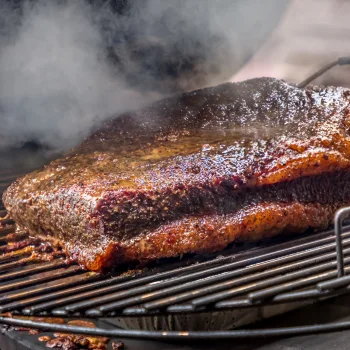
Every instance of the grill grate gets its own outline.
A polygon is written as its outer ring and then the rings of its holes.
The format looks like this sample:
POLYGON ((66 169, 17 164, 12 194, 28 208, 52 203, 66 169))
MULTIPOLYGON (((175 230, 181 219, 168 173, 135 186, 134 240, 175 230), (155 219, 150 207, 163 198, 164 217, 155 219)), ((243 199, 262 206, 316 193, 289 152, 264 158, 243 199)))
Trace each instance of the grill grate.
POLYGON ((243 308, 258 305, 324 297, 340 291, 345 292, 350 281, 350 247, 350 226, 344 226, 342 237, 345 276, 338 277, 336 242, 333 230, 283 243, 274 244, 238 253, 226 252, 226 256, 194 263, 188 260, 183 262, 188 266, 180 266, 178 261, 173 262, 138 273, 102 275, 98 273, 84 271, 76 264, 67 262, 63 254, 59 252, 54 255, 53 260, 45 262, 30 258, 30 254, 44 247, 38 241, 27 237, 24 233, 14 233, 14 224, 9 220, 5 220, 0 231, 0 249, 3 253, 0 259, 0 312, 14 312, 26 315, 56 315, 62 316, 79 315, 87 317, 126 315, 142 315, 191 312, 232 308, 243 308))
MULTIPOLYGON (((245 308, 304 300, 317 300, 349 292, 350 280, 350 225, 342 226, 342 220, 350 210, 343 210, 337 217, 335 229, 302 237, 288 237, 288 241, 283 242, 278 238, 254 247, 236 247, 224 251, 221 256, 189 257, 182 260, 174 259, 141 271, 135 270, 128 273, 121 271, 106 275, 85 271, 74 263, 68 262, 62 252, 53 252, 51 261, 41 261, 46 252, 46 245, 22 232, 15 232, 14 222, 8 218, 1 221, 0 230, 0 313, 11 312, 11 314, 71 317, 94 317, 159 315, 211 311, 236 308, 245 308)), ((247 333, 243 331, 219 332, 204 332, 211 337, 215 334, 219 337, 249 337, 273 335, 275 330, 254 330, 247 333)), ((0 323, 17 324, 37 328, 48 327, 46 323, 0 317, 0 323)), ((119 336, 163 338, 161 332, 118 331, 114 335, 119 336)), ((318 327, 297 327, 293 330, 281 329, 285 334, 306 333, 327 330, 327 324, 318 327)), ((178 338, 182 335, 177 332, 168 332, 170 338, 178 338)), ((6 211, 0 202, 0 217, 6 217, 6 211)), ((338 324, 333 330, 347 328, 346 324, 338 324)), ((79 332, 79 327, 70 327, 69 332, 79 332)), ((190 333, 194 338, 201 337, 200 332, 190 333)), ((60 325, 50 325, 59 331, 60 325)))

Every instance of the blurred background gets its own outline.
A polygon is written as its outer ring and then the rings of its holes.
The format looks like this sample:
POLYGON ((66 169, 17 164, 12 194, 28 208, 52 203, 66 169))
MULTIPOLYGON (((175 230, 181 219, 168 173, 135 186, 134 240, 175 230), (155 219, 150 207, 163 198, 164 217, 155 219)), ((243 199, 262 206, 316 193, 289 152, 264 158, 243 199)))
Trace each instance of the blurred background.
MULTIPOLYGON (((296 83, 300 82, 315 72, 316 70, 342 56, 350 56, 350 24, 349 20, 350 8, 350 1, 346 0, 290 0, 281 16, 277 26, 253 56, 230 80, 238 81, 255 77, 270 76, 296 83)), ((350 66, 344 66, 334 68, 313 82, 315 84, 350 87, 350 66)))
MULTIPOLYGON (((0 162, 6 154, 6 162, 17 161, 6 150, 28 148, 51 157, 66 151, 77 144, 106 120, 126 111, 131 110, 172 94, 230 81, 239 81, 255 77, 268 76, 284 79, 292 83, 300 82, 325 64, 350 53, 350 0, 83 0, 0 0, 0 162)), ((350 87, 350 66, 333 68, 314 83, 350 87)))

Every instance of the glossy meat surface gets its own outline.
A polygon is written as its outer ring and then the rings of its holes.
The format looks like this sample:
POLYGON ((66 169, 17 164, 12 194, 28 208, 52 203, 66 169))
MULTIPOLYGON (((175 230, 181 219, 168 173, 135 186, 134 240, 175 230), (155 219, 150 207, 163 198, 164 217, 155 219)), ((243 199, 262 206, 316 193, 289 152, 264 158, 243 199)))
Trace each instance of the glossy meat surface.
POLYGON ((69 154, 53 162, 44 168, 17 180, 4 194, 3 199, 6 207, 19 226, 33 234, 57 240, 65 249, 69 256, 91 270, 98 270, 123 261, 156 259, 191 252, 218 251, 234 240, 254 240, 288 231, 300 232, 310 227, 318 229, 326 227, 330 222, 336 209, 350 202, 350 195, 347 191, 350 149, 349 90, 335 87, 300 89, 273 78, 259 78, 240 83, 230 83, 185 94, 160 101, 139 111, 120 116, 95 133, 69 154))

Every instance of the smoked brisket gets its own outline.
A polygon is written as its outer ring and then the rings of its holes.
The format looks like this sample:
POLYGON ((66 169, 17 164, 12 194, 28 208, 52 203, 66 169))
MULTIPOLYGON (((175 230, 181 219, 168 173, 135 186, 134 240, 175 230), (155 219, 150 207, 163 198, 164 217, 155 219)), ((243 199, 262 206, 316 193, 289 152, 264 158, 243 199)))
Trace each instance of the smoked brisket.
POLYGON ((144 261, 190 253, 214 252, 225 248, 229 243, 240 240, 257 240, 286 232, 302 232, 310 228, 323 229, 330 224, 337 208, 350 204, 350 129, 349 101, 350 90, 338 87, 311 87, 301 89, 282 81, 270 78, 258 78, 239 83, 230 83, 187 93, 157 102, 136 112, 124 114, 110 121, 68 154, 39 170, 20 178, 10 186, 3 196, 5 206, 20 229, 29 231, 31 235, 44 237, 61 245, 71 259, 91 270, 101 270, 122 262, 144 261))

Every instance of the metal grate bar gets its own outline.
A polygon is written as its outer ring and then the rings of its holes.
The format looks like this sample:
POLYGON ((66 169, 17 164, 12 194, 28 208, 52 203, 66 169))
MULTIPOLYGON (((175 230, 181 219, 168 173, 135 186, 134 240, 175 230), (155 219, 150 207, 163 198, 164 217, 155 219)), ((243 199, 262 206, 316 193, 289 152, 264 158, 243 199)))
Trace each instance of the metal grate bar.
MULTIPOLYGON (((28 314, 36 313, 42 310, 49 309, 53 308, 58 306, 67 304, 73 300, 80 300, 93 297, 94 296, 100 296, 111 290, 108 289, 100 289, 88 293, 78 294, 79 290, 74 290, 70 298, 57 299, 52 302, 37 305, 29 309, 25 309, 24 312, 28 314)), ((146 277, 133 281, 131 281, 132 284, 123 285, 115 287, 113 285, 112 288, 116 288, 118 290, 130 288, 134 285, 138 285, 144 283, 148 281, 153 282, 162 278, 171 277, 175 274, 185 273, 190 272, 195 269, 197 270, 212 265, 212 261, 200 264, 186 267, 174 270, 175 271, 169 271, 146 277)), ((264 255, 256 257, 253 261, 263 261, 264 257, 275 256, 279 256, 275 251, 264 255)), ((314 242, 299 245, 293 248, 298 251, 299 248, 304 246, 308 247, 314 245, 314 242)), ((231 261, 231 257, 227 257, 229 258, 218 259, 214 261, 216 265, 223 261, 231 261)), ((93 285, 93 289, 97 288, 102 285, 93 285)), ((85 292, 90 289, 88 285, 87 288, 82 290, 85 292)), ((252 261, 252 259, 246 259, 249 261, 245 261, 245 264, 252 261)), ((329 242, 329 239, 325 238, 325 242, 329 242)), ((104 281, 104 285, 111 284, 104 281)), ((68 289, 67 295, 71 294, 68 289)), ((290 248, 286 250, 290 252, 290 248)))
POLYGON ((71 266, 66 269, 60 269, 52 271, 50 269, 50 273, 45 275, 41 274, 35 276, 30 279, 20 280, 22 281, 7 284, 0 286, 0 303, 4 300, 1 296, 1 293, 5 293, 5 292, 17 290, 22 288, 48 282, 66 276, 70 276, 74 274, 80 274, 85 272, 78 266, 71 266))
MULTIPOLYGON (((26 314, 32 314, 57 308, 61 305, 68 305, 71 300, 87 300, 89 303, 88 308, 92 308, 91 307, 92 303, 91 295, 103 295, 103 293, 107 293, 111 290, 102 290, 106 288, 98 289, 99 285, 95 283, 91 285, 93 286, 83 285, 77 288, 60 291, 56 293, 45 294, 41 300, 41 296, 33 299, 33 304, 37 303, 38 304, 27 307, 22 311, 26 314), (85 292, 89 290, 91 292, 79 294, 82 290, 85 292), (63 299, 58 297, 63 296, 63 299), (66 297, 70 295, 70 297, 66 297), (40 302, 44 301, 44 303, 40 302)), ((135 283, 135 286, 145 283, 145 278, 151 278, 151 282, 158 281, 163 273, 158 274, 154 276, 154 275, 134 280, 128 282, 135 283)), ((117 285, 112 285, 109 287, 116 288, 120 291, 133 287, 127 284, 120 283, 117 285)), ((326 249, 322 246, 315 249, 316 252, 334 248, 334 243, 329 246, 325 245, 326 249)), ((61 315, 68 312, 64 309, 56 309, 52 313, 61 315)), ((345 240, 343 244, 347 245, 349 240, 345 240)), ((92 310, 90 309, 87 313, 93 314, 92 310)), ((335 257, 334 253, 331 253, 330 257, 335 257)), ((329 239, 324 239, 325 243, 329 241, 329 239)), ((174 271, 164 272, 167 274, 174 271)), ((107 281, 97 282, 98 283, 104 283, 107 281)), ((347 232, 347 237, 350 235, 347 232)), ((255 259, 259 261, 260 259, 255 259)), ((74 310, 75 313, 77 310, 74 310)))
MULTIPOLYGON (((124 300, 119 303, 113 303, 104 305, 98 309, 101 314, 123 307, 144 302, 153 299, 155 299, 169 292, 166 290, 158 293, 143 295, 137 298, 124 300)), ((259 285, 259 279, 265 278, 270 275, 272 275, 283 272, 282 269, 279 271, 267 271, 257 274, 251 276, 245 277, 238 279, 230 280, 229 282, 225 283, 225 287, 234 285, 239 286, 246 283, 253 282, 257 281, 255 285, 257 289, 259 285)), ((190 293, 184 297, 184 295, 176 296, 172 298, 163 299, 143 304, 143 307, 149 310, 156 309, 172 304, 183 301, 192 297, 196 295, 195 293, 190 293)), ((206 294, 210 293, 210 290, 207 290, 207 288, 202 288, 198 294, 206 294)), ((88 316, 92 313, 87 312, 88 316)), ((294 278, 293 274, 290 278, 294 278)), ((272 280, 270 283, 274 283, 272 280)), ((210 286, 208 289, 212 288, 210 286)), ((307 274, 307 271, 304 272, 307 274)))
POLYGON ((0 216, 1 220, 0 222, 2 226, 7 225, 13 225, 14 223, 14 221, 8 217, 6 217, 6 211, 4 211, 0 210, 0 216))
POLYGON ((304 269, 304 270, 291 273, 271 279, 265 280, 259 284, 255 284, 248 285, 245 289, 241 288, 235 288, 222 292, 199 298, 193 299, 191 302, 194 307, 203 306, 209 304, 217 303, 218 301, 242 294, 244 292, 246 293, 265 288, 269 286, 278 284, 289 281, 293 284, 297 278, 308 276, 313 276, 312 273, 321 273, 330 269, 336 267, 336 262, 334 261, 326 264, 317 265, 312 268, 304 269))
MULTIPOLYGON (((347 212, 343 211, 337 214, 335 231, 331 230, 323 233, 279 244, 238 253, 224 252, 225 256, 213 260, 214 254, 208 256, 207 260, 194 264, 196 258, 184 267, 182 262, 169 263, 135 275, 118 275, 106 276, 86 272, 76 265, 68 263, 57 256, 62 252, 55 252, 56 260, 49 262, 35 260, 36 255, 30 256, 42 246, 38 239, 29 239, 27 234, 20 232, 15 233, 13 222, 9 219, 2 220, 0 230, 0 252, 6 253, 0 256, 0 312, 13 311, 29 314, 80 315, 91 317, 110 315, 145 315, 161 313, 195 312, 214 309, 247 307, 290 300, 310 298, 321 298, 348 290, 349 276, 342 277, 342 267, 345 273, 349 273, 350 255, 350 226, 343 227, 347 231, 341 234, 341 224, 347 212)), ((6 215, 6 210, 0 209, 2 217, 6 215)), ((4 185, 0 179, 0 187, 4 185)))
MULTIPOLYGON (((103 303, 110 300, 121 299, 126 296, 136 295, 145 291, 150 292, 169 286, 175 286, 175 291, 188 288, 189 284, 180 284, 188 281, 192 281, 190 287, 193 286, 193 283, 206 284, 215 282, 215 280, 226 279, 233 276, 237 276, 246 274, 250 272, 260 271, 270 266, 274 266, 277 264, 296 260, 305 256, 315 255, 328 249, 330 250, 334 250, 334 243, 322 247, 318 247, 305 252, 297 252, 295 255, 285 256, 277 261, 276 259, 262 263, 256 263, 247 267, 247 260, 240 261, 226 265, 226 267, 222 266, 192 274, 188 276, 183 276, 171 280, 163 281, 159 280, 160 283, 145 285, 135 289, 124 288, 124 291, 103 297, 100 297, 93 300, 89 299, 80 303, 73 304, 66 307, 65 310, 71 312, 75 312, 79 310, 103 303), (234 271, 218 275, 218 274, 226 269, 234 271), (194 278, 198 278, 198 282, 193 282, 194 278), (212 277, 205 278, 208 274, 212 277), (242 265, 243 269, 237 269, 242 265)), ((144 294, 140 300, 128 300, 123 302, 123 307, 128 306, 132 303, 142 300, 142 301, 146 300, 144 294)), ((53 311, 57 314, 64 314, 63 309, 53 311)), ((335 258, 335 253, 331 253, 328 258, 335 258)), ((350 241, 346 240, 344 243, 349 246, 350 241)), ((256 261, 264 261, 258 257, 257 257, 256 261)), ((123 289, 123 286, 119 286, 118 290, 123 289)), ((162 292, 167 294, 167 290, 162 292)))
MULTIPOLYGON (((320 281, 337 276, 337 271, 333 271, 331 272, 296 281, 294 287, 288 284, 277 286, 275 290, 269 295, 275 295, 269 300, 269 304, 278 303, 283 303, 292 302, 310 299, 320 299, 326 297, 333 296, 349 292, 348 288, 339 289, 337 292, 331 294, 317 289, 310 289, 292 292, 283 293, 284 291, 296 288, 302 288, 320 281), (279 293, 276 295, 274 294, 279 293)), ((253 304, 251 300, 247 299, 241 300, 227 300, 219 302, 215 304, 215 308, 220 309, 230 309, 239 305, 239 307, 252 306, 253 304)), ((349 272, 350 268, 346 268, 347 272, 349 272)), ((258 301, 261 303, 264 299, 258 301)))
MULTIPOLYGON (((292 281, 292 283, 287 283, 269 288, 263 289, 249 294, 248 297, 251 302, 255 302, 259 301, 260 302, 264 300, 272 297, 278 294, 295 289, 302 288, 306 286, 314 284, 327 279, 334 278, 334 273, 337 272, 336 270, 331 272, 326 272, 322 274, 318 275, 314 275, 308 276, 304 278, 292 281)), ((317 270, 323 270, 322 268, 317 270)), ((347 268, 347 273, 349 270, 347 268)), ((350 260, 347 261, 350 262, 350 260)))
MULTIPOLYGON (((333 272, 324 273, 320 275, 309 276, 300 280, 293 280, 289 283, 283 284, 279 284, 269 289, 263 290, 264 294, 261 295, 252 293, 248 294, 248 298, 240 300, 233 300, 218 302, 214 305, 217 308, 221 308, 244 307, 259 303, 265 298, 284 292, 285 290, 301 288, 314 283, 333 277, 337 273, 333 271, 333 272)), ((267 281, 263 283, 255 285, 253 284, 245 286, 241 288, 236 288, 220 294, 221 295, 215 295, 204 298, 194 299, 192 302, 193 310, 199 310, 199 308, 215 302, 217 300, 229 297, 235 297, 241 295, 256 289, 264 288, 264 286, 273 285, 284 281, 283 275, 282 277, 267 281)), ((172 312, 174 310, 169 306, 166 311, 172 312)))
POLYGON ((0 275, 0 282, 3 282, 17 279, 18 278, 25 277, 39 273, 47 271, 49 271, 62 267, 69 266, 69 264, 63 260, 58 260, 56 261, 47 263, 39 264, 37 266, 30 268, 23 269, 19 271, 12 272, 2 275, 0 275))
POLYGON ((42 309, 52 308, 61 304, 66 304, 74 300, 79 300, 96 296, 100 296, 111 291, 118 290, 126 288, 130 288, 147 282, 154 282, 161 277, 165 278, 169 278, 181 273, 187 273, 197 266, 189 266, 183 268, 169 271, 157 274, 153 274, 149 276, 141 278, 132 279, 132 276, 128 277, 115 277, 108 280, 103 281, 94 283, 90 285, 86 285, 79 289, 67 290, 67 294, 62 293, 66 298, 55 300, 52 304, 51 302, 35 306, 29 310, 23 310, 27 313, 38 311, 42 309), (81 291, 85 291, 87 293, 76 294, 81 291), (74 295, 68 297, 71 291, 74 295), (89 293, 87 290, 91 290, 89 293))
MULTIPOLYGON (((0 271, 3 266, 10 263, 11 262, 19 262, 17 261, 21 258, 19 256, 15 255, 11 255, 9 256, 5 256, 1 257, 0 255, 0 271)), ((24 254, 20 256, 24 257, 27 257, 31 254, 29 253, 24 253, 24 254)))
POLYGON ((47 310, 51 310, 53 308, 67 303, 67 299, 72 296, 74 300, 76 296, 79 299, 84 298, 86 294, 76 294, 83 291, 94 291, 96 287, 103 285, 108 285, 119 282, 117 277, 113 279, 100 281, 98 282, 86 284, 78 287, 65 289, 54 293, 45 294, 38 297, 32 299, 34 305, 28 308, 23 309, 23 314, 29 315, 37 313, 41 311, 47 310))
POLYGON ((8 184, 7 183, 1 184, 0 182, 0 194, 1 194, 5 191, 8 186, 8 184))
MULTIPOLYGON (((95 279, 100 278, 98 274, 85 273, 77 274, 75 268, 72 270, 67 270, 67 274, 57 274, 53 280, 55 283, 48 285, 46 283, 42 286, 36 288, 32 288, 24 291, 17 292, 10 294, 4 294, 0 296, 0 304, 6 303, 21 299, 21 306, 24 302, 24 299, 45 293, 45 292, 57 290, 61 288, 66 288, 68 284, 68 286, 73 286, 92 281, 95 279), (69 282, 64 278, 72 274, 76 278, 70 278, 69 282)), ((12 287, 7 287, 7 291, 5 288, 0 292, 14 291, 12 287)))
POLYGON ((15 226, 13 225, 8 225, 1 228, 0 226, 0 236, 2 236, 6 235, 10 233, 13 233, 15 230, 15 226))
MULTIPOLYGON (((335 269, 334 271, 311 277, 312 278, 306 278, 293 282, 293 286, 290 284, 279 285, 272 291, 271 289, 271 293, 266 293, 266 298, 270 296, 272 298, 268 300, 268 304, 293 302, 298 301, 304 301, 308 299, 319 299, 323 297, 330 296, 334 296, 339 294, 339 292, 331 294, 320 291, 316 289, 311 289, 287 293, 283 293, 283 292, 294 289, 300 288, 304 288, 308 286, 312 285, 320 281, 326 280, 328 278, 332 278, 337 275, 337 271, 335 269)), ((260 305, 264 303, 264 298, 260 299, 256 299, 252 301, 248 299, 234 300, 226 300, 218 302, 214 305, 215 309, 230 309, 239 307, 240 308, 256 305, 260 305)))
POLYGON ((19 177, 25 174, 26 173, 14 173, 12 169, 1 169, 1 174, 0 181, 5 182, 8 184, 12 182, 19 177))
MULTIPOLYGON (((17 233, 12 232, 4 236, 0 236, 0 244, 7 244, 13 242, 17 242, 23 239, 25 239, 29 237, 29 236, 27 233, 23 232, 15 232, 17 233)), ((0 231, 1 233, 1 229, 0 231)))
POLYGON ((21 266, 24 266, 28 264, 34 263, 38 263, 40 261, 34 260, 32 260, 32 261, 25 258, 29 258, 31 254, 30 253, 26 254, 26 253, 20 256, 23 258, 21 260, 18 256, 16 257, 9 257, 9 262, 6 262, 6 259, 3 260, 0 266, 0 273, 1 273, 17 268, 21 266), (17 261, 13 261, 14 259, 17 261))
MULTIPOLYGON (((250 266, 241 270, 237 270, 223 274, 212 276, 206 279, 202 279, 182 285, 177 283, 172 287, 147 294, 142 294, 135 297, 125 299, 101 306, 96 310, 87 311, 86 314, 90 316, 97 316, 121 308, 137 304, 143 304, 143 307, 150 310, 159 308, 205 294, 209 294, 215 290, 226 289, 233 286, 239 286, 248 283, 254 283, 257 289, 260 285, 259 280, 265 279, 263 283, 267 284, 266 277, 273 276, 292 271, 298 268, 309 266, 313 264, 318 264, 322 261, 334 259, 336 255, 335 253, 329 253, 319 257, 303 260, 295 263, 277 267, 266 270, 272 264, 258 264, 254 266, 250 266), (198 285, 202 288, 186 293, 178 294, 173 297, 159 300, 162 296, 176 293, 183 290, 192 289, 198 285), (244 277, 236 278, 218 284, 214 283, 220 280, 240 276, 244 277), (250 274, 249 270, 258 271, 260 273, 250 274), (147 300, 157 299, 157 301, 147 303, 147 300)), ((125 296, 131 295, 140 291, 138 290, 129 290, 130 294, 125 292, 117 294, 110 295, 99 302, 103 302, 106 299, 121 299, 125 296)), ((310 268, 298 272, 299 275, 309 275, 310 268)), ((284 278, 294 279, 297 273, 288 273, 284 278)), ((73 311, 77 311, 76 305, 66 307, 66 310, 73 311)), ((160 282, 155 288, 163 287, 160 282)), ((270 261, 276 267, 276 260, 270 261)), ((345 252, 350 255, 350 248, 345 252)), ((276 283, 276 278, 269 283, 276 283)), ((327 268, 332 265, 326 264, 327 268)), ((323 268, 322 265, 316 267, 323 268)), ((226 291, 222 295, 226 296, 226 291)))
MULTIPOLYGON (((157 298, 169 294, 195 287, 198 285, 202 286, 216 282, 221 280, 225 280, 231 277, 235 277, 244 275, 254 271, 260 271, 271 266, 276 264, 275 260, 262 264, 252 265, 241 269, 237 269, 237 263, 228 264, 225 269, 216 268, 202 272, 192 274, 188 276, 184 276, 170 280, 162 281, 156 284, 149 284, 138 288, 125 290, 115 294, 105 296, 96 300, 96 303, 102 303, 111 300, 120 300, 127 296, 136 295, 144 292, 145 291, 153 293, 148 294, 143 294, 134 298, 129 298, 113 304, 115 309, 121 307, 129 306, 133 304, 148 300, 150 298, 157 298), (222 270, 226 270, 228 268, 235 271, 220 273, 222 270), (210 277, 203 278, 209 274, 210 274, 210 277), (159 289, 162 289, 157 292, 152 292, 159 289), (187 281, 191 281, 188 283, 182 284, 187 281), (171 286, 170 288, 166 289, 167 286, 171 286), (192 281, 197 278, 199 280, 192 281)), ((67 306, 65 310, 74 312, 82 308, 90 307, 93 305, 89 299, 89 302, 85 302, 67 306)), ((293 260, 289 257, 279 259, 288 261, 293 260)), ((333 252, 330 257, 331 258, 336 256, 333 252)), ((257 274, 253 277, 256 278, 257 274)))
MULTIPOLYGON (((154 309, 158 309, 164 307, 190 299, 197 298, 202 295, 209 294, 215 291, 226 288, 231 287, 235 285, 239 285, 256 281, 275 275, 292 271, 293 269, 311 265, 323 261, 329 260, 335 257, 335 253, 332 253, 317 257, 317 260, 313 259, 308 259, 300 262, 285 266, 283 266, 256 274, 244 277, 240 279, 232 280, 226 282, 221 284, 213 284, 209 287, 200 289, 196 289, 189 292, 174 296, 175 297, 166 298, 144 304, 143 307, 149 310, 154 309)), ((291 279, 295 278, 293 274, 289 274, 285 278, 289 275, 291 279)), ((309 270, 303 270, 306 275, 311 270, 307 269, 309 270)), ((261 285, 258 281, 256 284, 257 287, 261 285)), ((346 254, 350 254, 350 250, 349 249, 346 254)), ((146 298, 142 299, 145 300, 146 298)))
MULTIPOLYGON (((1 312, 4 312, 21 309, 29 305, 35 304, 36 298, 28 298, 28 296, 34 296, 42 293, 48 290, 52 291, 57 290, 64 288, 68 286, 72 286, 79 285, 97 278, 96 276, 87 275, 83 276, 75 275, 75 278, 71 278, 70 282, 63 281, 58 279, 56 283, 44 288, 38 288, 20 293, 16 294, 10 295, 2 300, 0 302, 5 302, 14 301, 0 307, 1 312), (16 301, 16 299, 20 299, 20 301, 16 301)), ((74 275, 74 271, 72 271, 72 275, 74 275)), ((63 274, 61 278, 65 277, 63 274)))
POLYGON ((323 282, 317 284, 317 288, 321 291, 329 290, 344 287, 350 284, 350 276, 345 276, 343 277, 334 279, 323 282))

